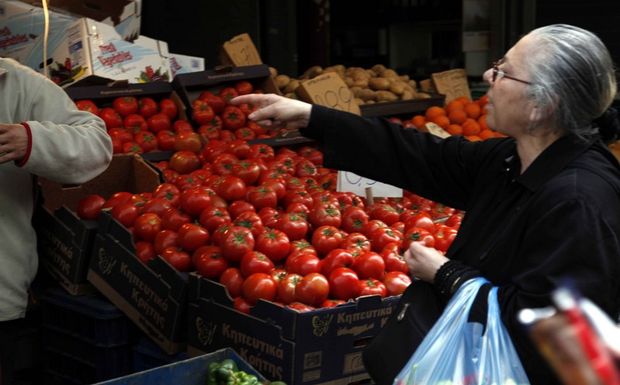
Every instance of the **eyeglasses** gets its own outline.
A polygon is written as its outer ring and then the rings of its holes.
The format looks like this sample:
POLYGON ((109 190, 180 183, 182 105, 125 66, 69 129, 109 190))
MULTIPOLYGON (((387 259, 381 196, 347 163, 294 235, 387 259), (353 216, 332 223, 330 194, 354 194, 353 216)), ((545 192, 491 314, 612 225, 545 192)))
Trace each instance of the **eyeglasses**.
POLYGON ((494 84, 497 79, 505 78, 520 82, 526 84, 531 85, 532 83, 528 81, 517 78, 511 76, 506 74, 503 70, 499 69, 499 65, 503 64, 503 60, 499 60, 493 63, 492 72, 492 84, 493 82, 494 84))

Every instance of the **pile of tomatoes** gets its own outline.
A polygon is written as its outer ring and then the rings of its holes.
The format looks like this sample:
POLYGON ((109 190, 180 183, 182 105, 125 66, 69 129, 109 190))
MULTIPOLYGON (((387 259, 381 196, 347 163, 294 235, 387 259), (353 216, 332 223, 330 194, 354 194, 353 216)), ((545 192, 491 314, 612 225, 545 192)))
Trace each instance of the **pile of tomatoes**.
POLYGON ((203 144, 213 139, 221 140, 267 138, 275 136, 277 132, 263 127, 246 119, 247 115, 252 112, 249 105, 232 106, 228 104, 229 100, 237 95, 258 92, 250 82, 243 80, 214 92, 204 90, 192 104, 191 121, 181 118, 177 105, 172 98, 163 98, 157 101, 149 96, 138 97, 126 96, 115 98, 109 106, 98 106, 93 100, 85 99, 76 101, 77 108, 97 114, 104 121, 109 135, 112 139, 114 153, 143 153, 159 150, 163 151, 182 150, 199 151, 203 144))

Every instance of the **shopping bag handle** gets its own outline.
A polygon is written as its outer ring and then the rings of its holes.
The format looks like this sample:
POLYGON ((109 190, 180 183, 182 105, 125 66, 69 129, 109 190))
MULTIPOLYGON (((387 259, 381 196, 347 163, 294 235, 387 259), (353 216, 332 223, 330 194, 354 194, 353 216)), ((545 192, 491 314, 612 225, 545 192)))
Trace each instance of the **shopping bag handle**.
POLYGON ((470 322, 476 322, 482 325, 483 327, 482 333, 484 334, 486 327, 487 320, 488 314, 488 301, 489 293, 493 286, 488 282, 480 287, 478 291, 470 309, 469 314, 467 321, 470 322))

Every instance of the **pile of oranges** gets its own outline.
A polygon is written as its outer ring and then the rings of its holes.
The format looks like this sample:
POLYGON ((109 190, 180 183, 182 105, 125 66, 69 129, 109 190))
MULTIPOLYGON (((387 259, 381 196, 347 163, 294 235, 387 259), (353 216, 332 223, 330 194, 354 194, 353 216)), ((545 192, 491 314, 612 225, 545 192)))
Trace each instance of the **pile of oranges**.
POLYGON ((403 123, 421 130, 425 130, 424 125, 428 122, 432 122, 439 126, 452 135, 462 135, 471 141, 477 141, 495 137, 500 137, 504 135, 490 129, 486 123, 486 116, 484 108, 487 102, 487 96, 485 95, 478 99, 473 101, 464 97, 458 98, 451 101, 444 107, 434 106, 430 107, 426 110, 424 115, 416 115, 408 122, 403 123))

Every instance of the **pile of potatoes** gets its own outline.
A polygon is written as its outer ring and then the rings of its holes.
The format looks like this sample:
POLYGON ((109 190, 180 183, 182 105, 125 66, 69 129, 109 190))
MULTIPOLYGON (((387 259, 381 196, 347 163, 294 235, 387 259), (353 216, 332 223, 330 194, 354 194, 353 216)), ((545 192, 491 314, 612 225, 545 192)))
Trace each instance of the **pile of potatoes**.
POLYGON ((299 79, 294 79, 282 74, 278 74, 276 69, 271 66, 270 70, 277 86, 284 95, 291 98, 297 98, 295 92, 301 81, 309 79, 328 72, 336 72, 350 88, 359 105, 386 102, 391 102, 401 100, 422 99, 431 97, 428 93, 418 91, 416 81, 411 79, 406 75, 400 75, 395 71, 378 64, 369 69, 358 67, 346 67, 342 65, 336 65, 323 68, 319 66, 314 66, 305 71, 299 79))

